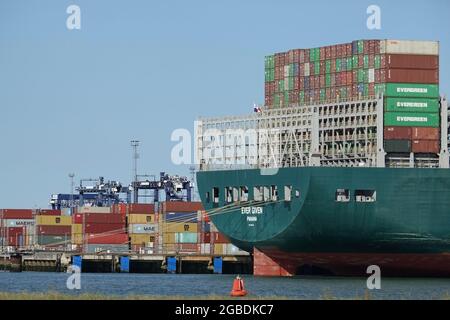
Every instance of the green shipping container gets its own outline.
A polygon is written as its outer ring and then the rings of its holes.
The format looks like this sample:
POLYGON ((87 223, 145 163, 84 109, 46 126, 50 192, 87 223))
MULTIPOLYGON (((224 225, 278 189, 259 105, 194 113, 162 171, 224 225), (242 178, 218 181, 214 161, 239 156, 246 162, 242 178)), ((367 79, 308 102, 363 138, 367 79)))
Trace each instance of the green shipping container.
POLYGON ((294 64, 290 64, 289 67, 289 77, 293 77, 294 75, 294 64))
POLYGON ((384 115, 384 126, 399 126, 422 127, 439 127, 439 122, 440 118, 438 113, 424 113, 402 112, 386 112, 384 115))
POLYGON ((385 140, 384 142, 384 146, 385 152, 392 153, 392 152, 403 153, 407 153, 411 152, 411 141, 409 140, 385 140))
POLYGON ((320 48, 316 48, 314 49, 315 51, 315 61, 320 61, 320 48))
POLYGON ((359 60, 357 55, 354 55, 352 58, 352 68, 354 69, 358 68, 358 64, 359 60))
POLYGON ((369 67, 369 57, 368 55, 364 55, 363 60, 365 70, 366 69, 370 68, 369 67))
POLYGON ((277 94, 274 95, 274 99, 273 101, 274 107, 280 107, 280 99, 281 101, 280 97, 281 95, 277 93, 277 94))
POLYGON ((294 90, 294 77, 289 77, 288 82, 288 86, 289 90, 294 90))
POLYGON ((358 54, 362 54, 364 51, 364 41, 362 40, 360 40, 357 42, 358 54))
POLYGON ((314 62, 315 60, 315 50, 313 49, 308 49, 309 52, 310 62, 314 62))
POLYGON ((320 92, 320 101, 323 102, 326 100, 326 91, 325 89, 321 89, 320 92))
POLYGON ((363 93, 364 97, 368 97, 369 95, 369 86, 366 82, 363 87, 363 93))
POLYGON ((336 59, 336 72, 341 72, 341 59, 337 58, 339 59, 336 59))
POLYGON ((270 68, 274 68, 274 56, 272 55, 270 55, 265 57, 265 67, 266 69, 270 68))
POLYGON ((178 243, 197 243, 198 238, 197 237, 197 233, 189 232, 184 232, 182 233, 175 233, 175 242, 178 243))
POLYGON ((284 85, 284 80, 279 80, 278 85, 278 91, 280 92, 284 92, 284 88, 285 84, 284 85))
POLYGON ((285 91, 284 94, 284 101, 283 106, 287 107, 289 104, 290 103, 289 98, 289 92, 285 91))
POLYGON ((314 71, 315 75, 319 75, 320 73, 320 63, 318 62, 314 64, 315 69, 314 71))
POLYGON ((394 98, 390 97, 385 99, 385 111, 394 112, 420 112, 435 113, 439 112, 440 105, 438 99, 410 98, 394 98))
POLYGON ((351 71, 353 68, 352 69, 353 62, 352 58, 348 57, 347 60, 347 71, 351 71))
POLYGON ((274 81, 274 69, 266 69, 265 72, 265 82, 269 82, 274 81))
POLYGON ((376 55, 374 59, 374 65, 375 69, 380 69, 381 67, 381 57, 380 55, 376 55))
POLYGON ((424 98, 439 98, 439 89, 438 85, 428 84, 413 84, 391 83, 387 83, 385 90, 385 95, 392 97, 401 97, 424 98))
POLYGON ((357 75, 357 82, 361 83, 364 82, 364 71, 363 69, 359 69, 357 75))
POLYGON ((385 93, 385 89, 386 89, 384 84, 375 84, 375 95, 383 94, 385 93))
POLYGON ((303 98, 305 98, 304 93, 304 91, 300 91, 299 94, 299 102, 301 105, 304 104, 305 99, 303 98))
POLYGON ((330 74, 331 72, 331 62, 332 61, 328 60, 326 62, 325 68, 326 66, 326 74, 330 74))
POLYGON ((331 74, 326 74, 325 78, 326 82, 326 87, 330 87, 331 85, 331 74))
POLYGON ((346 99, 347 97, 347 92, 346 88, 341 88, 340 91, 340 96, 342 99, 346 99))
POLYGON ((59 245, 63 246, 65 245, 64 241, 70 242, 71 240, 71 234, 66 234, 68 235, 37 235, 37 241, 39 245, 59 245))

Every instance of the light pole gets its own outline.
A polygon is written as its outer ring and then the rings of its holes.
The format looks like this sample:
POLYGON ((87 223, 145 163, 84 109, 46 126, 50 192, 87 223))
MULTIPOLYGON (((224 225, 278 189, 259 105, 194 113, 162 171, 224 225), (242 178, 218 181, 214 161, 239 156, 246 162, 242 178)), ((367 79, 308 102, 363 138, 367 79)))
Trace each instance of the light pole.
POLYGON ((133 184, 134 199, 134 203, 137 203, 138 201, 138 196, 137 192, 136 185, 138 179, 137 172, 137 159, 139 158, 138 149, 140 142, 139 140, 131 140, 131 145, 133 149, 133 172, 134 178, 133 176, 133 181, 132 186, 133 184))
POLYGON ((69 206, 72 211, 73 206, 73 202, 74 202, 73 198, 74 186, 74 180, 75 174, 70 172, 69 177, 71 180, 71 187, 70 202, 69 206))

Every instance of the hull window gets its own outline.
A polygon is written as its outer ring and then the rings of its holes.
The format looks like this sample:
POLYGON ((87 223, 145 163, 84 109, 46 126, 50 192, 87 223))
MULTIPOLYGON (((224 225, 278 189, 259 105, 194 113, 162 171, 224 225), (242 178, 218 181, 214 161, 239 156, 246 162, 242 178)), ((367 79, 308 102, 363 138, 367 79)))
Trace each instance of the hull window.
POLYGON ((292 199, 292 186, 284 186, 284 200, 287 201, 291 201, 292 199))
POLYGON ((254 189, 254 201, 261 201, 263 200, 263 196, 262 187, 258 186, 255 186, 254 189))
POLYGON ((206 197, 205 198, 207 203, 210 203, 210 192, 206 192, 206 197))
POLYGON ((278 189, 276 185, 272 185, 271 188, 271 200, 274 201, 278 201, 278 189))
POLYGON ((247 186, 241 186, 240 189, 240 195, 241 201, 248 201, 249 199, 249 191, 247 186))
POLYGON ((239 189, 237 187, 233 187, 233 200, 234 202, 238 202, 240 201, 239 194, 239 189))
POLYGON ((212 190, 213 198, 213 203, 219 203, 219 189, 218 187, 214 187, 212 190))
POLYGON ((349 189, 337 189, 335 195, 335 201, 340 202, 349 202, 350 200, 350 193, 349 189))
POLYGON ((227 203, 231 203, 232 201, 232 188, 230 187, 225 187, 225 202, 227 203))
POLYGON ((296 198, 300 198, 300 191, 298 190, 296 190, 295 193, 296 198))
POLYGON ((355 190, 355 201, 358 202, 375 202, 376 200, 376 191, 374 190, 355 190))
POLYGON ((266 201, 270 201, 271 199, 270 188, 268 186, 264 186, 263 189, 263 200, 266 201))

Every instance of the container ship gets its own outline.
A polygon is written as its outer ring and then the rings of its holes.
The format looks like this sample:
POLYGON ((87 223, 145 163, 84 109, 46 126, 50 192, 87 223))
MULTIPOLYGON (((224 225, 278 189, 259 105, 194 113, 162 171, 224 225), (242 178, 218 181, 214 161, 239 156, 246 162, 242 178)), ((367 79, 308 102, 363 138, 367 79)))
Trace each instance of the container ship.
POLYGON ((265 57, 265 103, 248 115, 201 119, 196 122, 197 183, 202 202, 214 224, 235 246, 253 253, 255 275, 270 276, 291 276, 299 274, 366 275, 368 265, 379 265, 383 276, 450 276, 450 177, 448 149, 448 108, 446 98, 439 93, 439 42, 433 41, 376 40, 358 40, 350 43, 307 49, 296 49, 265 57))

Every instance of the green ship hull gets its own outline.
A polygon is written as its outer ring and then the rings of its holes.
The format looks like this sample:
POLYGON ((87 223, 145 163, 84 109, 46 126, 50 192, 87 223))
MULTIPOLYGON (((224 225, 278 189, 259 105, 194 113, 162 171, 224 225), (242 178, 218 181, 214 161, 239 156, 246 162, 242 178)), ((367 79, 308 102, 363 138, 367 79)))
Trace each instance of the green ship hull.
POLYGON ((257 169, 220 171, 202 171, 197 173, 197 181, 200 195, 205 208, 219 231, 228 236, 234 244, 247 251, 263 253, 274 265, 278 265, 290 275, 297 273, 304 266, 317 267, 333 274, 362 274, 369 263, 384 266, 388 274, 399 275, 412 273, 420 275, 450 275, 450 194, 450 169, 398 168, 355 168, 299 167, 279 169, 275 172, 263 172, 257 169), (240 188, 244 186, 248 188, 248 201, 229 203, 225 201, 225 187, 240 188), (254 186, 276 186, 277 196, 269 201, 255 201, 254 186), (374 192, 371 201, 357 200, 357 196, 368 191, 374 192), (219 192, 216 203, 210 195, 214 187, 219 192), (347 192, 344 200, 336 198, 339 190, 347 192))

